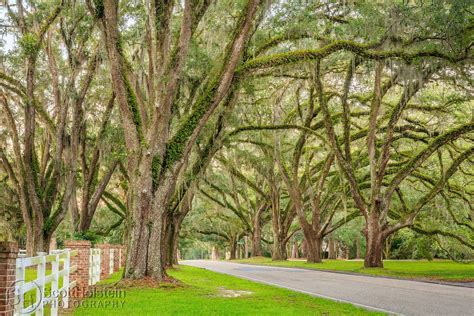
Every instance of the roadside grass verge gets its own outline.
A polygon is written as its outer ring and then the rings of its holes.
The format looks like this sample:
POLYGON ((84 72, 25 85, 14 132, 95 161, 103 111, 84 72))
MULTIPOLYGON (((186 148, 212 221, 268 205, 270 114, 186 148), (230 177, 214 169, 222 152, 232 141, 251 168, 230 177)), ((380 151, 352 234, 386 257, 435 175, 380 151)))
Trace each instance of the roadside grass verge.
POLYGON ((421 279, 442 281, 455 282, 474 282, 474 263, 463 264, 447 260, 435 260, 431 261, 423 260, 404 261, 398 260, 384 260, 384 268, 364 268, 363 261, 341 260, 325 260, 321 263, 308 263, 302 260, 276 261, 272 261, 271 258, 261 257, 237 260, 233 262, 262 265, 311 269, 319 270, 340 271, 364 274, 395 277, 409 279, 421 279))
MULTIPOLYGON (((73 315, 103 315, 107 314, 120 315, 260 315, 376 315, 381 313, 371 312, 345 303, 341 303, 246 280, 193 267, 179 266, 178 268, 168 271, 169 275, 180 282, 176 283, 165 283, 156 288, 140 287, 138 282, 132 287, 128 286, 123 288, 124 297, 117 300, 123 300, 123 306, 115 307, 105 307, 104 300, 113 300, 113 298, 89 298, 83 301, 81 305, 73 311, 73 315), (103 306, 98 308, 92 306, 103 306)), ((114 287, 121 277, 121 272, 117 272, 110 278, 98 284, 105 287, 114 287)), ((116 285, 120 287, 121 283, 116 285)))

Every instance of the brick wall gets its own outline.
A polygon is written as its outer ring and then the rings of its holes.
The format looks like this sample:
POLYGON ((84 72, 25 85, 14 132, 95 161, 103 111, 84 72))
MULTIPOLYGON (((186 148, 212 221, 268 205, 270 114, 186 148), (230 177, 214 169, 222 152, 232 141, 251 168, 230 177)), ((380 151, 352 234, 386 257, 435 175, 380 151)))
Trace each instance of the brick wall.
POLYGON ((13 315, 14 307, 14 291, 15 275, 16 259, 18 252, 18 245, 14 242, 3 242, 3 240, 0 244, 0 316, 9 316, 13 315))
POLYGON ((77 265, 77 270, 70 274, 70 282, 77 281, 76 287, 70 291, 70 297, 75 298, 80 298, 84 297, 87 293, 89 289, 89 261, 91 244, 90 241, 78 240, 65 241, 65 248, 68 248, 72 250, 77 250, 78 252, 77 256, 71 257, 71 261, 70 263, 71 267, 77 265))
POLYGON ((108 278, 109 274, 110 264, 110 244, 99 244, 98 243, 97 248, 101 249, 101 272, 100 279, 102 280, 108 278))

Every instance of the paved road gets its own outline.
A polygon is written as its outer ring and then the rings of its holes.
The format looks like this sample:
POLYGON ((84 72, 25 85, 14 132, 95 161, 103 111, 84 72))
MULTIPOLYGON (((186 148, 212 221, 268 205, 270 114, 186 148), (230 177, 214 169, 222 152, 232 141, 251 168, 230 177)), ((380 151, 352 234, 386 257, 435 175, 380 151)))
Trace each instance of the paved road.
POLYGON ((367 308, 391 313, 407 315, 474 315, 474 288, 469 288, 405 280, 344 274, 320 271, 239 264, 220 261, 198 260, 181 261, 181 264, 203 268, 214 271, 290 289, 301 292, 338 301, 347 302, 367 308))

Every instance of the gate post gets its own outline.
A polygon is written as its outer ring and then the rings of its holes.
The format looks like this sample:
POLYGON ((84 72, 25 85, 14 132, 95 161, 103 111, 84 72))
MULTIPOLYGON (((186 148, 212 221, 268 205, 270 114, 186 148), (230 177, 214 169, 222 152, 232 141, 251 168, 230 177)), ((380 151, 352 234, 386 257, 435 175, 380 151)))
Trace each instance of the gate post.
POLYGON ((69 248, 71 250, 77 250, 77 255, 70 258, 70 267, 77 266, 77 270, 71 273, 70 274, 70 282, 76 281, 76 286, 70 292, 71 297, 78 298, 82 298, 88 295, 89 285, 89 277, 90 279, 89 270, 89 260, 91 245, 91 241, 81 240, 71 240, 65 242, 65 248, 69 248))
POLYGON ((0 244, 0 316, 9 316, 13 315, 14 310, 15 294, 15 283, 16 279, 15 275, 16 267, 16 260, 18 253, 18 246, 16 242, 7 242, 1 241, 0 244))

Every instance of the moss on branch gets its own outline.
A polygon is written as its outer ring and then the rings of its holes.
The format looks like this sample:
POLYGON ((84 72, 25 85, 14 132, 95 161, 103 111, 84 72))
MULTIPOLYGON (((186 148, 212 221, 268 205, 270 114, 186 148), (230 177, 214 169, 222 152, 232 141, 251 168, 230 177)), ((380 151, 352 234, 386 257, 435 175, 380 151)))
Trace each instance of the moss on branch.
POLYGON ((405 49, 398 49, 383 51, 371 49, 372 45, 359 43, 346 40, 339 40, 331 43, 319 49, 300 50, 266 56, 255 58, 246 62, 237 70, 239 73, 253 70, 280 66, 305 61, 322 59, 338 51, 349 51, 359 56, 370 59, 377 60, 392 58, 399 58, 411 63, 414 59, 422 57, 432 57, 439 58, 454 62, 460 59, 433 49, 410 52, 405 49))

